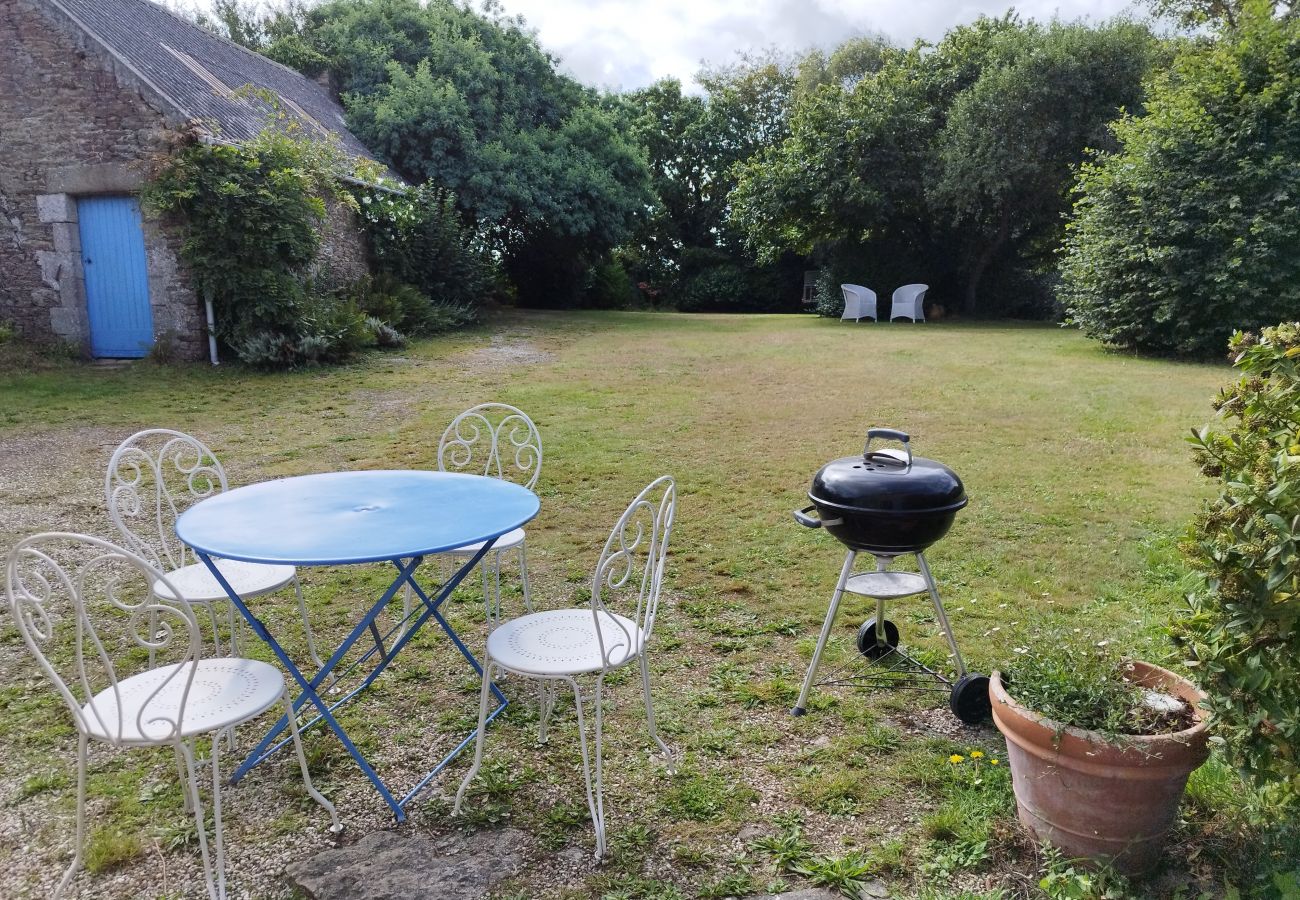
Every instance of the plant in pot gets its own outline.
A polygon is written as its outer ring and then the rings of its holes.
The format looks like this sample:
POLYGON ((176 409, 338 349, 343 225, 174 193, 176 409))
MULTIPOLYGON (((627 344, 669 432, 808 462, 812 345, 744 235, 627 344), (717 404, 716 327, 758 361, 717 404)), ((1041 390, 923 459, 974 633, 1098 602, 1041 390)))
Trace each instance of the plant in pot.
POLYGON ((1127 875, 1140 874, 1156 864, 1190 774, 1207 759, 1208 749, 1201 694, 1191 682, 1159 666, 1121 657, 1104 641, 1091 645, 1071 636, 1050 635, 1037 643, 1051 651, 1023 654, 1004 670, 993 673, 990 688, 994 721, 1006 738, 1019 821, 1037 840, 1050 842, 1070 858, 1089 858, 1127 875))

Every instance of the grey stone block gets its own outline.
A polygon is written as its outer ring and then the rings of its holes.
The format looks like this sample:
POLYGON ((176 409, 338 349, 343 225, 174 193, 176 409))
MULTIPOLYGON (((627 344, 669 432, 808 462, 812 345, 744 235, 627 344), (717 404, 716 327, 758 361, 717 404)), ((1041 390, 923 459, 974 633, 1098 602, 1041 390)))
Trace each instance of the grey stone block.
POLYGON ((88 335, 88 324, 82 310, 63 307, 55 307, 49 313, 51 330, 59 339, 76 342, 82 342, 88 335))
POLYGON ((366 835, 354 845, 328 850, 290 867, 288 873, 293 884, 315 900, 468 900, 485 896, 493 885, 520 872, 527 838, 520 830, 507 828, 464 836, 452 834, 436 843, 422 835, 382 831, 366 835))
POLYGON ((114 161, 110 162, 84 163, 51 168, 46 173, 47 189, 71 194, 133 193, 141 188, 146 180, 141 163, 129 161, 114 161))
POLYGON ((68 254, 50 251, 38 251, 36 255, 43 284, 55 290, 60 290, 60 278, 66 273, 71 271, 76 259, 68 254))
POLYGON ((79 226, 75 223, 61 222, 52 225, 54 245, 56 252, 75 256, 80 254, 79 226))
POLYGON ((78 221, 75 198, 65 193, 42 194, 36 197, 38 216, 40 222, 47 223, 74 223, 78 221))

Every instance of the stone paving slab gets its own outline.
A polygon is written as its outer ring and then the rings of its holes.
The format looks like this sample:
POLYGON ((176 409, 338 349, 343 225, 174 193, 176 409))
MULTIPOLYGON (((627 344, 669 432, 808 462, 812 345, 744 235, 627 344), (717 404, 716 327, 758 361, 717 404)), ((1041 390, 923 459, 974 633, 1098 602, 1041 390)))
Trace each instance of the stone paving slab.
POLYGON ((352 845, 328 850, 288 868, 292 883, 314 900, 476 900, 487 894, 493 885, 520 872, 527 838, 517 829, 508 828, 476 833, 468 836, 452 835, 435 842, 422 835, 382 831, 371 833, 352 845))

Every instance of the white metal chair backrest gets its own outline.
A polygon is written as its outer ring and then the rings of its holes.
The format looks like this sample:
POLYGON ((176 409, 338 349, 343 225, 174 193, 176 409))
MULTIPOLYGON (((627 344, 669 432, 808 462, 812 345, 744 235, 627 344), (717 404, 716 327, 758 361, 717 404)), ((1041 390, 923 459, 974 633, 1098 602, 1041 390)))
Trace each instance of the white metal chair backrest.
POLYGON ((593 577, 591 602, 602 659, 607 667, 612 659, 627 659, 629 647, 634 653, 643 651, 651 636, 657 613, 668 546, 675 517, 676 493, 672 476, 661 476, 645 487, 625 510, 609 535, 593 577), (619 610, 610 607, 617 607, 641 629, 640 644, 627 626, 612 617, 619 610), (633 616, 631 597, 634 593, 636 600, 633 616))
POLYGON ((530 490, 534 488, 540 475, 543 456, 540 434, 534 422, 518 408, 502 403, 484 403, 462 412, 452 421, 443 434, 438 447, 438 467, 440 471, 470 471, 489 476, 518 482, 530 490))
POLYGON ((174 530, 175 519, 188 508, 205 498, 227 490, 226 474, 211 450, 195 437, 169 429, 147 429, 134 434, 117 447, 110 460, 105 481, 105 496, 110 519, 125 539, 130 549, 164 570, 176 570, 196 560, 193 554, 177 537, 174 530))
POLYGON ((7 554, 6 591, 11 614, 30 652, 69 707, 80 730, 105 736, 110 743, 120 744, 126 731, 135 743, 140 736, 162 744, 172 740, 180 726, 202 645, 196 619, 188 605, 159 599, 150 588, 161 579, 174 596, 181 596, 144 558, 103 540, 73 533, 43 533, 22 540, 7 554), (118 685, 123 678, 147 667, 149 656, 161 656, 166 663, 177 664, 154 686, 132 721, 125 719, 120 691, 118 685), (169 701, 165 712, 150 703, 165 690, 172 696, 179 685, 180 707, 169 701), (95 695, 111 689, 97 704, 95 695))

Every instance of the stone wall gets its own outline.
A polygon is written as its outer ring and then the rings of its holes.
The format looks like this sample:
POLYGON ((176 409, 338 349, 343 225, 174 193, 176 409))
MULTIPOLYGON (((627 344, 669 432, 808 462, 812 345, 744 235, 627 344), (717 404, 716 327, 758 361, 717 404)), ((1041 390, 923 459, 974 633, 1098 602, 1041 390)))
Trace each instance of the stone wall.
MULTIPOLYGON (((78 195, 135 193, 148 175, 151 157, 165 150, 170 121, 147 101, 129 71, 123 70, 97 45, 38 0, 0 0, 0 139, 0 279, 0 318, 12 321, 25 338, 42 341, 61 340, 88 350, 88 328, 76 212, 78 195)), ((206 346, 201 309, 176 258, 176 241, 153 220, 143 223, 155 336, 167 336, 183 358, 203 358, 206 346)))
POLYGON ((327 213, 322 230, 322 241, 312 273, 325 284, 334 287, 349 283, 367 274, 370 270, 367 243, 357 214, 340 202, 329 196, 326 203, 327 213))

